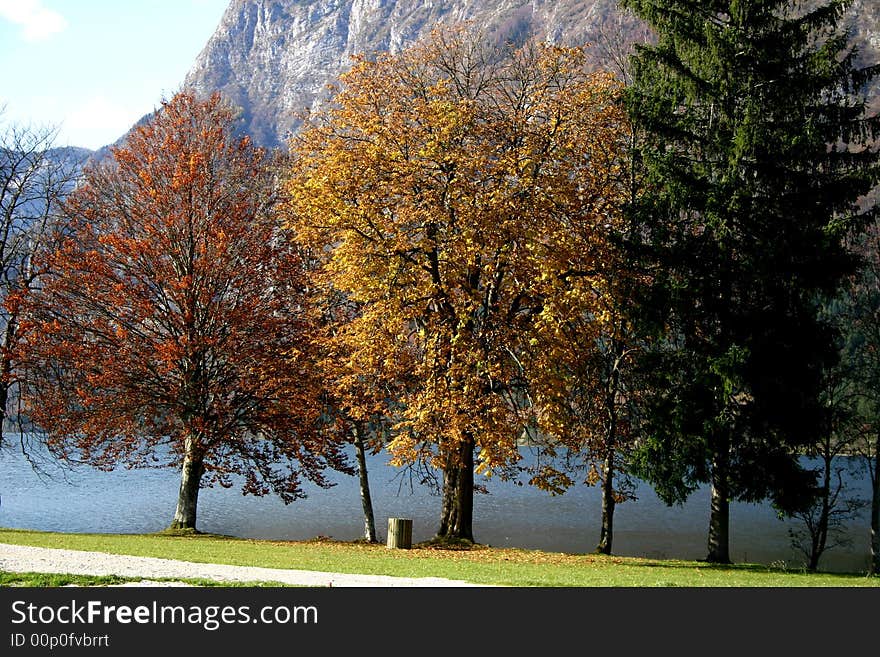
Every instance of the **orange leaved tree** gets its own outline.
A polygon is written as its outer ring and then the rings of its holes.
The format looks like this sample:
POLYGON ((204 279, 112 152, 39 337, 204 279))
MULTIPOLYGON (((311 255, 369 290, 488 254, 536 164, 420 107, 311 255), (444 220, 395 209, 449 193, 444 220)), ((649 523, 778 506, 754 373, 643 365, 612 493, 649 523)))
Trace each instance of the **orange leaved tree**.
POLYGON ((303 303, 304 275, 300 257, 279 234, 273 166, 247 139, 234 137, 234 114, 216 94, 205 100, 183 91, 165 103, 149 123, 134 130, 109 162, 88 168, 83 181, 65 205, 70 222, 60 247, 43 255, 52 273, 26 302, 29 338, 25 362, 32 372, 27 397, 31 417, 47 434, 48 446, 63 457, 81 459, 100 468, 160 466, 181 467, 182 477, 172 529, 195 529, 199 488, 215 484, 229 486, 240 475, 244 492, 260 495, 275 491, 286 503, 301 497, 303 476, 324 486, 323 469, 329 465, 345 467, 337 445, 323 441, 313 429, 320 410, 310 352, 313 324, 303 303))
POLYGON ((468 30, 441 31, 399 54, 359 60, 342 81, 342 88, 326 112, 313 116, 292 144, 291 225, 297 238, 323 257, 321 273, 328 287, 347 296, 359 309, 334 336, 351 369, 362 380, 384 380, 395 393, 388 401, 392 435, 388 447, 399 464, 424 460, 444 473, 439 538, 473 540, 474 475, 502 472, 519 460, 518 445, 526 427, 542 421, 529 390, 532 384, 565 385, 559 377, 547 377, 536 370, 553 355, 571 347, 560 328, 569 316, 589 317, 597 337, 606 319, 600 307, 608 294, 609 238, 619 214, 618 174, 626 122, 617 101, 618 85, 609 75, 587 73, 583 50, 531 44, 519 49, 491 47, 468 30))

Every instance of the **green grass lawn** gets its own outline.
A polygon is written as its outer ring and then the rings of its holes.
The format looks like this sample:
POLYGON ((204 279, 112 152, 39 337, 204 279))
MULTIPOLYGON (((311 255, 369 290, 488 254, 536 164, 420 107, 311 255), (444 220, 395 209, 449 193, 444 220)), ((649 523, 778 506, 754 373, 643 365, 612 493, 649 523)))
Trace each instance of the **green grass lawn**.
MULTIPOLYGON (((207 534, 174 535, 165 533, 138 535, 52 533, 0 528, 0 543, 5 543, 167 558, 198 562, 349 573, 375 574, 414 577, 443 577, 485 584, 527 587, 880 587, 880 578, 856 574, 809 573, 754 564, 720 566, 694 561, 649 559, 588 554, 569 554, 479 546, 468 549, 443 549, 426 544, 415 545, 412 550, 390 550, 383 545, 315 539, 311 541, 290 542, 244 539, 207 534)), ((4 573, 0 585, 54 586, 51 579, 34 577, 31 584, 19 575, 4 573)))

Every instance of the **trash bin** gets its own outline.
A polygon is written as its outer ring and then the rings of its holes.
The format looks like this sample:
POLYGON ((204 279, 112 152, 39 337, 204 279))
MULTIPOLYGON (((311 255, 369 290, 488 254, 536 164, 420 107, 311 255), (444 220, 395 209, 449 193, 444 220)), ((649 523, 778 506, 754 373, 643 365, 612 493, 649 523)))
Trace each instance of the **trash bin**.
POLYGON ((404 518, 395 518, 393 517, 388 519, 387 548, 410 549, 412 545, 412 519, 404 518))

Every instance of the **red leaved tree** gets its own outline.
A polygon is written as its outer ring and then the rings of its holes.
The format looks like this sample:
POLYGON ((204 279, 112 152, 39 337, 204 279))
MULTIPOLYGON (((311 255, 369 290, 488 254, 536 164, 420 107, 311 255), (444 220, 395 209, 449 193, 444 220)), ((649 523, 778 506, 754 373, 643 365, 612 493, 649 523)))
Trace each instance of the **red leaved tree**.
POLYGON ((326 486, 325 467, 345 467, 339 446, 320 437, 313 429, 320 411, 310 347, 315 329, 304 302, 303 262, 279 234, 273 167, 260 150, 233 136, 234 114, 216 94, 205 101, 183 92, 164 104, 150 123, 135 130, 109 163, 92 167, 66 205, 70 223, 61 247, 45 255, 52 274, 27 301, 29 340, 25 358, 32 375, 27 397, 31 418, 46 431, 49 447, 63 457, 81 459, 100 468, 162 466, 181 467, 180 493, 171 528, 195 529, 199 487, 214 485, 232 486, 235 474, 243 477, 243 492, 260 495, 275 491, 286 503, 302 497, 302 477, 326 486))

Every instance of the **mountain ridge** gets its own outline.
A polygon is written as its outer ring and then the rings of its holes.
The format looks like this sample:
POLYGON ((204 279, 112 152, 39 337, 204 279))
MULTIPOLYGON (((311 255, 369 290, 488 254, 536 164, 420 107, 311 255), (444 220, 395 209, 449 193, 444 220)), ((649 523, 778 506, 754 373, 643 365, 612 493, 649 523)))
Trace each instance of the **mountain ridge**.
MULTIPOLYGON (((618 9, 618 0, 231 0, 215 31, 197 57, 180 87, 205 94, 217 91, 241 111, 241 130, 258 144, 269 148, 282 147, 301 124, 301 116, 329 95, 328 89, 351 64, 353 55, 388 51, 396 52, 441 25, 469 21, 479 26, 489 38, 518 41, 529 35, 562 45, 581 45, 599 42, 612 34, 633 39, 643 36, 645 29, 641 22, 618 9)), ((862 54, 862 64, 880 63, 880 0, 856 0, 845 22, 862 54)), ((93 157, 101 160, 125 140, 124 134, 117 141, 98 150, 93 157)), ((871 89, 872 106, 880 112, 880 88, 871 89)), ((133 127, 141 125, 153 115, 149 111, 133 127)))
POLYGON ((490 38, 518 40, 531 34, 561 45, 577 45, 591 41, 600 25, 616 16, 616 0, 425 0, 421 2, 390 0, 232 0, 215 32, 187 75, 182 87, 204 93, 219 91, 231 102, 241 108, 244 130, 259 144, 270 147, 282 145, 300 123, 299 116, 326 96, 327 89, 350 64, 352 55, 399 50, 440 25, 470 21, 480 26, 490 38))

